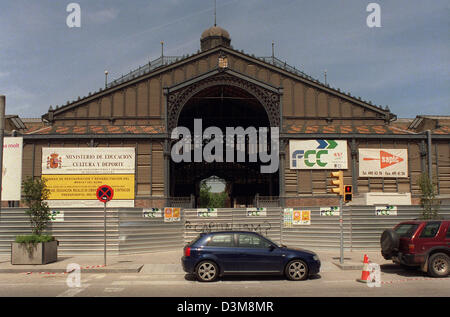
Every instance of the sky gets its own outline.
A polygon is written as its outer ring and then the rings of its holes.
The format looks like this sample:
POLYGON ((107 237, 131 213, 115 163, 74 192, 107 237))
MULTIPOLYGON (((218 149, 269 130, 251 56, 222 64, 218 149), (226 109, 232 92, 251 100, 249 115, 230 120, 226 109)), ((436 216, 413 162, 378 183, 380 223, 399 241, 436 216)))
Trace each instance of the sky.
MULTIPOLYGON (((381 27, 368 28, 366 20, 371 13, 366 10, 371 1, 357 0, 217 0, 217 23, 231 34, 231 44, 234 48, 256 56, 270 56, 273 41, 276 57, 322 81, 326 70, 328 83, 334 87, 371 101, 376 105, 389 106, 390 110, 400 118, 412 118, 419 114, 450 115, 450 0, 411 0, 379 1, 381 27)), ((23 118, 39 117, 48 111, 49 106, 61 105, 104 87, 105 69, 109 72, 110 81, 160 56, 162 40, 165 44, 165 55, 178 56, 195 53, 200 49, 200 34, 214 23, 214 0, 69 0, 0 0, 0 95, 6 95, 6 114, 19 114, 23 118), (79 3, 81 10, 81 28, 69 28, 66 23, 68 5, 72 2, 79 3)))

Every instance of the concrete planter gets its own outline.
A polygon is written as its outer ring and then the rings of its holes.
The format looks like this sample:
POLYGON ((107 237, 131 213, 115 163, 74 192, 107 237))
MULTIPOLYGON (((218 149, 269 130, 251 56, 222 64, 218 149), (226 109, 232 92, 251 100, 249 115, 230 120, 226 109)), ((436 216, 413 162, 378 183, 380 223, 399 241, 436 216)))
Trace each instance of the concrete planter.
POLYGON ((13 242, 11 248, 11 264, 16 265, 35 265, 52 263, 57 261, 57 251, 58 241, 50 241, 52 242, 47 242, 31 244, 25 243, 17 243, 13 242))

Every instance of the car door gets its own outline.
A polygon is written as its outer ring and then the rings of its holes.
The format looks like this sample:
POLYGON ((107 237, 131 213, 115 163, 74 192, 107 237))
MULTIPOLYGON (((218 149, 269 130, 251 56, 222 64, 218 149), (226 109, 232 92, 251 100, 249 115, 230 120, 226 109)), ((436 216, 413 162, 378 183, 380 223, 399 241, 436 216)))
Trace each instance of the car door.
POLYGON ((215 234, 210 236, 202 249, 202 253, 210 255, 213 259, 217 260, 218 264, 224 272, 234 272, 239 270, 238 265, 237 253, 236 252, 234 240, 234 235, 231 233, 225 233, 221 234, 215 234))
POLYGON ((271 244, 270 242, 256 234, 250 233, 237 233, 237 247, 239 251, 239 267, 241 272, 267 273, 280 272, 283 270, 282 265, 282 253, 279 248, 271 244))

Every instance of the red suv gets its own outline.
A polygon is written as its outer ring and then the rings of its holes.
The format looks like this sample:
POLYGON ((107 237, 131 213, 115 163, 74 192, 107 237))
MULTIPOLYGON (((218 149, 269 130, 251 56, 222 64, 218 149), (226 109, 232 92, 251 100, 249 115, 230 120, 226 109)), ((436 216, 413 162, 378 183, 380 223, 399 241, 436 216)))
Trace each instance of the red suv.
POLYGON ((382 234, 380 240, 381 248, 381 252, 384 258, 388 260, 390 259, 404 267, 419 267, 425 272, 434 277, 443 277, 449 275, 450 265, 450 220, 416 220, 414 221, 408 221, 400 223, 392 229, 385 230, 382 234))

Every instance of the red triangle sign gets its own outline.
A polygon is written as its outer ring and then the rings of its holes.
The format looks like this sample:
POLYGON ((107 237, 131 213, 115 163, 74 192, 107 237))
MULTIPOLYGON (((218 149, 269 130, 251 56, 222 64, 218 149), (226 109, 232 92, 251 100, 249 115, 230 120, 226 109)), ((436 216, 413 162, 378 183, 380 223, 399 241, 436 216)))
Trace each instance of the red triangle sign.
POLYGON ((402 158, 384 151, 380 150, 380 163, 381 169, 388 167, 401 162, 405 159, 402 158))

